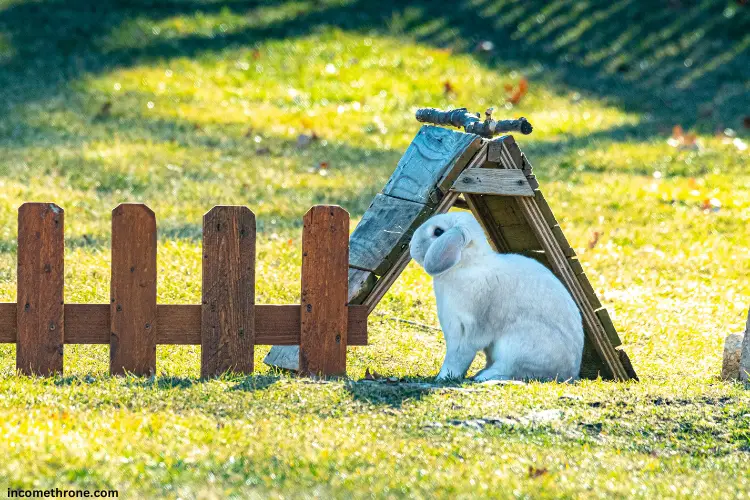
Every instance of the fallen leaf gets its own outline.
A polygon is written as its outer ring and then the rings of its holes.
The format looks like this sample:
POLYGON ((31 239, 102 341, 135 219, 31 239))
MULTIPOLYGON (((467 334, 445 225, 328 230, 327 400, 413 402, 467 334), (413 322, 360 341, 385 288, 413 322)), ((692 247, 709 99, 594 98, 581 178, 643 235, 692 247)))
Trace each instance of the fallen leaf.
POLYGON ((450 81, 445 81, 443 85, 444 89, 443 88, 445 96, 446 95, 450 94, 455 93, 455 90, 450 81))
POLYGON ((681 125, 675 125, 672 131, 672 135, 667 141, 668 144, 679 149, 698 149, 697 136, 695 133, 686 133, 681 125))
POLYGON ((511 95, 507 97, 507 101, 515 105, 519 103, 521 99, 525 96, 528 91, 529 86, 528 79, 522 78, 519 82, 517 87, 511 87, 511 95))
POLYGON ((587 245, 588 249, 594 249, 603 233, 603 232, 596 230, 593 234, 587 245))
POLYGON ((528 468, 528 474, 530 478, 537 478, 544 475, 548 473, 548 469, 546 468, 537 468, 533 466, 530 465, 528 468))

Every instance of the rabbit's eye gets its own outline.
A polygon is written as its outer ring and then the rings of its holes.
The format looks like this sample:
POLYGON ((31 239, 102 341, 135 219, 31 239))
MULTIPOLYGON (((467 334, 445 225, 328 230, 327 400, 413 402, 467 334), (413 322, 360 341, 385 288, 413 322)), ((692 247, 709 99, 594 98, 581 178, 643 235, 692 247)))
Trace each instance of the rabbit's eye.
POLYGON ((443 228, 437 227, 434 230, 434 236, 437 237, 441 236, 444 232, 443 228))

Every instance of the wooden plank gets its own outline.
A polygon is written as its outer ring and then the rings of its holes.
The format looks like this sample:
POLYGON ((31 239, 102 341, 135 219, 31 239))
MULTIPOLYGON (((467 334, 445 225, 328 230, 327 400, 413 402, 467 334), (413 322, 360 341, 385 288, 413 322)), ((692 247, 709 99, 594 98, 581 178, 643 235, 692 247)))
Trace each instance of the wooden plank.
MULTIPOLYGON (((625 370, 615 349, 612 345, 604 328, 594 310, 589 303, 580 284, 565 258, 575 256, 575 251, 569 256, 562 247, 558 237, 548 225, 534 199, 519 197, 517 200, 528 222, 533 229, 552 265, 553 270, 570 291, 582 314, 584 328, 587 333, 587 337, 594 347, 597 353, 615 380, 626 380, 631 378, 625 370)), ((519 168, 520 164, 514 159, 509 150, 515 146, 515 142, 501 138, 497 141, 503 143, 503 147, 499 147, 500 155, 500 164, 506 168, 519 168)))
POLYGON ((523 154, 511 134, 499 137, 494 140, 490 141, 487 156, 488 161, 501 164, 505 168, 518 168, 523 170, 523 154), (509 154, 511 158, 506 158, 503 154, 509 154))
POLYGON ((529 185, 525 175, 519 170, 514 169, 510 170, 498 169, 479 168, 466 170, 460 174, 451 189, 462 193, 483 194, 503 196, 534 196, 534 192, 529 185))
MULTIPOLYGON (((377 282, 376 276, 371 272, 357 269, 350 267, 348 271, 348 301, 350 305, 348 320, 348 345, 367 345, 367 314, 363 319, 353 316, 352 311, 356 309, 351 305, 363 303, 371 293, 377 282), (354 336, 359 334, 356 328, 364 328, 364 341, 358 341, 354 336), (357 325, 353 324, 355 321, 361 322, 357 325)), ((277 342, 269 351, 263 361, 267 365, 286 370, 297 371, 299 367, 299 345, 281 345, 277 342)), ((299 325, 295 331, 298 339, 290 344, 298 344, 299 325)))
POLYGON ((601 323, 608 337, 610 342, 613 347, 619 347, 622 343, 610 317, 606 308, 601 308, 595 311, 595 312, 601 323))
POLYGON ((504 239, 507 243, 509 252, 519 253, 534 250, 545 250, 539 241, 532 228, 528 223, 522 223, 524 224, 500 226, 499 230, 502 234, 504 239))
POLYGON ((600 377, 604 380, 613 380, 614 378, 606 365, 601 359, 598 354, 595 347, 589 339, 590 335, 588 331, 586 331, 586 337, 584 342, 584 346, 581 364, 580 378, 594 380, 600 377))
POLYGON ((360 304, 366 299, 367 295, 371 292, 377 281, 375 276, 372 272, 356 269, 350 267, 348 273, 348 300, 349 304, 360 304))
MULTIPOLYGON (((500 226, 494 218, 492 210, 488 205, 488 201, 494 197, 486 195, 481 195, 465 194, 465 198, 469 207, 484 230, 493 249, 498 252, 505 253, 511 252, 510 245, 503 234, 500 226)), ((496 199, 503 199, 512 200, 511 198, 493 198, 496 199)))
MULTIPOLYGON (((64 304, 65 328, 65 344, 110 344, 110 304, 64 304)), ((157 323, 159 327, 156 340, 158 345, 201 345, 201 304, 159 304, 157 308, 157 323)), ((255 305, 256 345, 272 345, 285 346, 298 345, 300 337, 300 305, 255 305)), ((362 305, 353 305, 348 307, 348 331, 347 338, 349 346, 364 346, 368 344, 367 333, 368 306, 362 305)), ((16 320, 17 316, 16 303, 0 303, 0 343, 17 343, 17 334, 16 320)))
POLYGON ((458 172, 463 169, 479 146, 480 140, 478 136, 434 126, 423 126, 406 151, 384 189, 383 194, 435 207, 439 203, 442 195, 439 185, 445 185, 446 192, 451 182, 449 172, 454 171, 458 172))
POLYGON ((570 245, 567 240, 559 225, 551 228, 551 232, 558 243, 563 253, 567 257, 575 257, 576 255, 575 251, 570 245))
POLYGON ((344 375, 346 371, 346 354, 348 321, 347 305, 348 291, 349 215, 342 207, 318 205, 312 208, 304 215, 302 244, 301 299, 300 359, 299 364, 301 374, 312 375, 344 375))
POLYGON ((628 374, 630 378, 639 382, 639 378, 636 373, 629 357, 625 351, 621 349, 615 349, 625 370, 628 374))
POLYGON ((519 224, 525 224, 526 222, 515 199, 513 198, 497 196, 484 196, 483 199, 488 211, 497 225, 501 226, 519 224))
POLYGON ((414 231, 432 214, 434 209, 422 204, 378 194, 351 235, 349 246, 349 265, 354 268, 370 271, 379 276, 385 274, 392 266, 400 254, 408 250, 408 246, 414 231))
POLYGON ((584 270, 578 258, 568 258, 568 264, 570 265, 571 269, 575 275, 579 275, 584 274, 584 270))
POLYGON ((542 193, 539 189, 535 189, 535 200, 543 216, 549 227, 554 227, 558 225, 558 223, 552 211, 542 193))
MULTIPOLYGON (((593 287, 584 272, 576 276, 589 303, 594 310, 598 309, 602 307, 602 305, 593 287)), ((569 259, 569 263, 573 261, 572 259, 569 259)))
POLYGON ((156 372, 157 307, 156 302, 156 259, 157 237, 155 216, 152 210, 143 204, 121 204, 112 211, 112 248, 110 314, 111 331, 110 340, 110 374, 117 375, 128 373, 151 376, 156 372))
POLYGON ((62 374, 63 370, 64 314, 63 294, 64 280, 64 211, 54 203, 24 203, 18 211, 17 292, 17 337, 16 366, 21 373, 43 375, 62 374))
POLYGON ((229 372, 252 374, 254 365, 255 325, 255 272, 256 222, 254 213, 244 206, 216 206, 203 216, 202 314, 201 343, 201 377, 206 378, 229 372))
MULTIPOLYGON (((373 289, 363 303, 371 313, 385 294, 408 264, 410 260, 410 255, 407 249, 399 255, 393 266, 382 276, 378 280, 373 289)), ((440 201, 440 202, 434 210, 433 215, 448 212, 460 194, 453 192, 448 192, 440 201)), ((471 160, 466 168, 476 168, 484 163, 486 159, 487 144, 485 142, 471 160)), ((467 203, 469 203, 468 197, 472 195, 467 195, 467 203)))

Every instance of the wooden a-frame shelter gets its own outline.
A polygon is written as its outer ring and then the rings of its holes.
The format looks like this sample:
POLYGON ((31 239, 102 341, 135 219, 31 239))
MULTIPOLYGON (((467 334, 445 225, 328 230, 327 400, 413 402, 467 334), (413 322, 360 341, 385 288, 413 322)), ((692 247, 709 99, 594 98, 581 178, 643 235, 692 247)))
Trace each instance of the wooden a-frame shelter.
MULTIPOLYGON (((349 248, 349 304, 365 304, 372 311, 409 262, 409 243, 415 229, 434 214, 446 212, 454 206, 471 210, 484 229, 492 245, 498 252, 517 253, 536 259, 552 270, 568 289, 580 309, 586 336, 580 377, 616 380, 638 379, 627 355, 620 347, 621 342, 607 311, 602 305, 540 190, 531 166, 511 135, 486 140, 476 135, 433 126, 423 126, 405 153, 382 192, 377 195, 350 237, 349 248)), ((266 364, 296 370, 298 348, 293 346, 274 346, 266 359, 266 364)))

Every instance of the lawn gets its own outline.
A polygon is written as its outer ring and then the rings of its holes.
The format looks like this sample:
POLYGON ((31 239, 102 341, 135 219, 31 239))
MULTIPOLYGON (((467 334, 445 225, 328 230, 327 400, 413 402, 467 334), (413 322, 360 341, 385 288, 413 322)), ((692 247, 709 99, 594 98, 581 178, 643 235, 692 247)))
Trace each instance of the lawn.
POLYGON ((742 329, 750 302, 750 254, 747 250, 750 211, 750 6, 740 1, 674 1, 657 8, 645 0, 561 2, 462 0, 449 9, 439 2, 328 0, 285 2, 189 0, 110 2, 0 0, 0 301, 16 300, 16 210, 23 201, 54 201, 66 210, 66 302, 107 302, 109 282, 110 210, 122 201, 145 202, 155 211, 159 227, 158 298, 161 303, 199 303, 201 216, 216 204, 245 204, 258 219, 257 302, 298 302, 302 215, 315 203, 337 203, 351 212, 352 230, 420 127, 412 117, 417 106, 496 108, 495 116, 525 116, 536 126, 532 135, 516 138, 532 163, 547 198, 604 305, 608 308, 641 381, 635 384, 592 381, 563 384, 425 386, 438 370, 444 350, 429 278, 412 263, 370 317, 370 346, 349 349, 348 379, 324 382, 298 379, 268 370, 261 361, 268 348, 256 349, 257 376, 199 380, 200 348, 159 346, 156 378, 109 378, 106 346, 65 346, 65 377, 38 379, 15 376, 15 346, 0 344, 0 496, 9 488, 119 489, 121 498, 367 497, 373 492, 385 497, 668 497, 731 498, 750 495, 750 395, 740 383, 719 381, 723 337, 742 329), (399 380, 394 383, 362 381, 367 369, 399 380), (529 92, 512 96, 524 79, 529 92))

